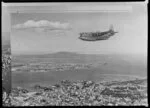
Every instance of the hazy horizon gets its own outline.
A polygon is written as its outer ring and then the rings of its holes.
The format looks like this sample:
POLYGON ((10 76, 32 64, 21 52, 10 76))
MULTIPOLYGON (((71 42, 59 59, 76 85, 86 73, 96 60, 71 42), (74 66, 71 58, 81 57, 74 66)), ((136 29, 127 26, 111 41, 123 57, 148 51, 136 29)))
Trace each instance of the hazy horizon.
POLYGON ((146 58, 147 56, 147 54, 143 54, 141 53, 142 54, 139 53, 135 54, 131 53, 133 54, 129 53, 106 53, 108 54, 104 53, 93 53, 95 54, 91 53, 87 53, 77 52, 63 51, 59 51, 57 52, 50 52, 46 53, 48 52, 44 52, 38 53, 40 52, 36 53, 23 53, 19 54, 15 53, 17 54, 12 54, 12 56, 27 56, 25 55, 29 56, 27 55, 31 56, 29 55, 33 56, 40 55, 42 56, 42 54, 44 58, 45 55, 58 54, 66 53, 69 54, 76 54, 81 55, 79 54, 84 55, 109 55, 107 56, 111 55, 109 56, 113 55, 111 56, 115 55, 118 56, 116 55, 123 56, 129 56, 142 57, 146 58))

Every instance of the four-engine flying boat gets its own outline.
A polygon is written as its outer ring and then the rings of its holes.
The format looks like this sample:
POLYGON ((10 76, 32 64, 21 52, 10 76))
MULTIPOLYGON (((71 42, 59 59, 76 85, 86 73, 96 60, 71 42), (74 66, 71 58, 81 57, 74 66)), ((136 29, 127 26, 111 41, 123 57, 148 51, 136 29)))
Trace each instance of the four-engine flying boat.
POLYGON ((109 30, 108 31, 100 32, 84 32, 80 33, 80 35, 79 39, 86 41, 93 41, 106 40, 110 38, 111 36, 116 35, 114 34, 119 32, 115 32, 112 25, 111 25, 109 30))

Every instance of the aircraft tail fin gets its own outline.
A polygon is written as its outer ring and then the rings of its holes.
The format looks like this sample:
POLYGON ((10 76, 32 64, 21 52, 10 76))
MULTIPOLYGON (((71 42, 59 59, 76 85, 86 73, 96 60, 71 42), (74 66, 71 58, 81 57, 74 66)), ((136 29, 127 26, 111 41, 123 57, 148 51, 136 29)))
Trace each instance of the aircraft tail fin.
POLYGON ((113 25, 110 25, 110 26, 109 30, 112 31, 114 31, 113 25))

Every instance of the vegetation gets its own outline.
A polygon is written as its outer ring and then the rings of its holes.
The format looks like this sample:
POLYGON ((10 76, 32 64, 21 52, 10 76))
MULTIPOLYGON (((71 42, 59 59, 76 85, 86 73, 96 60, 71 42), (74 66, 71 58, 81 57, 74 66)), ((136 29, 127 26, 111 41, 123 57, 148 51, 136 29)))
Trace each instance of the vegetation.
MULTIPOLYGON (((11 62, 11 58, 9 54, 7 53, 6 53, 2 55, 2 80, 3 84, 8 82, 10 82, 8 80, 10 79, 6 79, 9 77, 7 77, 8 73, 12 70, 10 70, 11 62)), ((10 105, 10 99, 8 98, 9 96, 8 91, 10 90, 6 90, 10 88, 5 88, 4 85, 2 86, 3 98, 3 105, 8 106, 10 105)))
POLYGON ((114 82, 109 82, 109 86, 107 82, 96 83, 92 81, 77 81, 75 82, 67 80, 64 80, 59 83, 52 86, 46 87, 38 85, 34 85, 34 91, 28 90, 21 88, 13 88, 10 97, 12 106, 65 106, 63 105, 72 106, 116 106, 120 105, 133 106, 137 105, 148 106, 147 99, 147 88, 142 88, 147 85, 147 80, 145 79, 137 79, 137 80, 117 82, 114 85, 114 82))

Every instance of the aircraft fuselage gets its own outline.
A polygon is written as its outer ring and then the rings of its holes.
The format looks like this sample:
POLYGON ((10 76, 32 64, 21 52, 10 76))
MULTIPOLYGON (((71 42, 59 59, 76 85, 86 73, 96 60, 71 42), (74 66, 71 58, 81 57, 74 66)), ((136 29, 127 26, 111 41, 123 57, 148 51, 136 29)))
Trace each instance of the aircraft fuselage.
POLYGON ((93 41, 102 40, 106 40, 112 36, 116 33, 118 33, 110 30, 108 31, 103 32, 91 33, 80 33, 80 35, 79 39, 87 41, 93 41))

